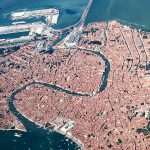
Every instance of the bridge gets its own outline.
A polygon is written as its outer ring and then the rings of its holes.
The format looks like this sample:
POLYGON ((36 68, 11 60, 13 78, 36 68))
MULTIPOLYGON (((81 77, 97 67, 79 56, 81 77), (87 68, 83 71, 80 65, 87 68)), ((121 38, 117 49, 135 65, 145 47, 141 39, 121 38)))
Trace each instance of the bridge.
POLYGON ((84 24, 89 11, 94 0, 89 0, 89 2, 85 10, 84 11, 82 16, 78 23, 77 23, 73 26, 66 28, 65 30, 67 29, 68 30, 72 27, 74 27, 73 31, 65 38, 65 45, 68 47, 72 47, 76 46, 77 42, 78 42, 81 35, 83 31, 84 24))
POLYGON ((79 26, 83 26, 85 22, 86 18, 91 7, 94 0, 90 0, 85 10, 84 11, 84 12, 79 22, 79 26))

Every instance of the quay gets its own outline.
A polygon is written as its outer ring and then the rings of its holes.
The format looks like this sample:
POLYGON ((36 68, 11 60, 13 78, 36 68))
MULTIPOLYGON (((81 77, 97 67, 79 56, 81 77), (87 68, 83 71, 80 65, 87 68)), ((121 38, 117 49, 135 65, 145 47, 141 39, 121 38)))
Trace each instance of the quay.
MULTIPOLYGON (((0 39, 0 47, 3 48, 11 47, 17 45, 23 44, 30 41, 34 40, 43 39, 48 39, 51 41, 54 37, 54 39, 63 32, 60 30, 56 30, 51 27, 51 25, 57 24, 58 19, 59 15, 59 10, 51 8, 52 9, 45 9, 29 11, 13 12, 12 11, 11 18, 14 21, 18 20, 16 21, 18 22, 13 22, 12 25, 8 26, 0 26, 0 35, 6 35, 18 33, 28 32, 30 33, 26 36, 21 36, 20 38, 16 37, 12 38, 6 38, 0 39), (35 18, 39 18, 41 17, 45 17, 45 23, 41 21, 37 22, 30 23, 26 23, 24 19, 35 18)), ((43 48, 41 43, 38 43, 38 47, 42 50, 46 48, 43 48)))
POLYGON ((56 24, 58 19, 59 13, 60 12, 56 9, 44 9, 40 10, 28 11, 17 12, 13 12, 11 15, 12 20, 16 20, 25 19, 32 18, 37 17, 35 18, 41 17, 45 17, 49 23, 54 24, 56 24))
POLYGON ((38 22, 34 22, 36 23, 26 24, 21 24, 9 26, 4 26, 0 27, 0 33, 1 35, 13 33, 22 32, 26 32, 39 28, 44 28, 46 25, 44 23, 38 22))
POLYGON ((6 44, 8 48, 9 46, 10 44, 10 46, 14 45, 16 45, 14 46, 28 42, 34 39, 34 37, 32 36, 21 36, 23 37, 12 39, 4 39, 0 40, 0 46, 5 46, 6 44))

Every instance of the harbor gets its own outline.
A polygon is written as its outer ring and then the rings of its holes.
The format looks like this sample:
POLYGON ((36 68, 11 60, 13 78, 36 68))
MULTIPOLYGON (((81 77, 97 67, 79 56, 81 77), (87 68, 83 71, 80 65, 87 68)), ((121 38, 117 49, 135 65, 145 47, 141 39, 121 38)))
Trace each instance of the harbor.
MULTIPOLYGON (((41 22, 26 23, 25 21, 21 21, 15 22, 10 26, 0 26, 0 31, 1 37, 4 37, 1 35, 6 35, 4 36, 8 38, 1 38, 0 40, 0 48, 5 48, 5 49, 16 46, 20 46, 26 43, 33 41, 35 42, 35 47, 36 45, 36 41, 40 40, 45 39, 45 44, 47 38, 48 39, 51 41, 53 40, 53 37, 60 35, 60 31, 58 30, 53 29, 51 26, 55 24, 57 24, 59 13, 60 12, 56 9, 44 9, 40 10, 28 11, 17 12, 13 12, 11 15, 12 20, 18 20, 22 19, 24 20, 29 18, 40 17, 45 17, 45 22, 41 22), (18 33, 24 33, 22 32, 26 32, 30 33, 26 36, 23 36, 11 38, 11 36, 9 39, 9 35, 11 35, 18 33)), ((49 46, 46 43, 47 47, 45 49, 42 45, 40 41, 37 45, 39 51, 47 50, 49 46)))
POLYGON ((19 20, 33 18, 45 17, 45 18, 49 24, 57 24, 58 17, 59 15, 59 11, 56 9, 44 9, 42 10, 27 11, 17 12, 13 12, 11 15, 11 19, 14 20, 19 20))
POLYGON ((2 35, 3 34, 7 34, 21 32, 25 32, 35 30, 38 28, 44 28, 46 25, 44 23, 38 22, 37 23, 25 24, 21 24, 9 26, 4 26, 0 27, 0 34, 2 35))

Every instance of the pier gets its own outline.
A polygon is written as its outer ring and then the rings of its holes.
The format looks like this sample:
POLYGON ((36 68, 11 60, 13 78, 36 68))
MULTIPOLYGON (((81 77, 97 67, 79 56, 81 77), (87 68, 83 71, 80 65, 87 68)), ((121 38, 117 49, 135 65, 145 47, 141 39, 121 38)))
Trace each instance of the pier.
POLYGON ((14 45, 16 46, 30 41, 34 39, 34 37, 32 36, 21 36, 23 37, 12 39, 4 39, 0 40, 0 46, 6 46, 7 44, 7 47, 14 45))
POLYGON ((56 24, 58 19, 59 13, 60 12, 56 9, 44 9, 40 10, 29 11, 17 12, 13 12, 11 15, 12 20, 17 20, 24 19, 33 18, 37 17, 35 18, 41 17, 45 17, 47 21, 51 24, 56 24))
POLYGON ((13 12, 11 15, 11 19, 14 21, 18 20, 17 22, 13 22, 12 25, 8 26, 1 26, 0 29, 0 35, 8 35, 18 33, 28 32, 30 33, 26 36, 21 36, 20 38, 16 37, 12 38, 13 39, 7 38, 0 39, 0 47, 5 47, 5 48, 18 45, 23 44, 30 41, 37 39, 42 39, 44 35, 44 38, 52 39, 53 37, 61 32, 60 30, 53 30, 55 29, 51 28, 51 25, 56 24, 57 24, 58 19, 59 15, 59 11, 57 9, 53 9, 53 8, 51 9, 45 9, 39 10, 29 11, 13 12), (45 17, 45 23, 41 21, 37 22, 29 23, 24 22, 24 19, 34 18, 38 18, 40 17, 45 17))
POLYGON ((0 33, 1 35, 13 33, 22 32, 26 32, 37 29, 38 28, 44 28, 46 25, 45 24, 40 22, 35 22, 37 23, 25 24, 21 24, 9 26, 4 26, 0 27, 0 33))

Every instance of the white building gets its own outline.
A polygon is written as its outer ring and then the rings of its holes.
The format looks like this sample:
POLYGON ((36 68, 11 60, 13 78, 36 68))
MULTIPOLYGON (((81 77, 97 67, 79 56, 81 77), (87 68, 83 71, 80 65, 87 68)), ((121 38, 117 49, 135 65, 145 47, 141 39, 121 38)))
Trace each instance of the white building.
POLYGON ((74 127, 75 123, 76 122, 69 120, 71 121, 66 122, 60 129, 61 132, 66 133, 68 132, 66 131, 68 131, 74 127))

